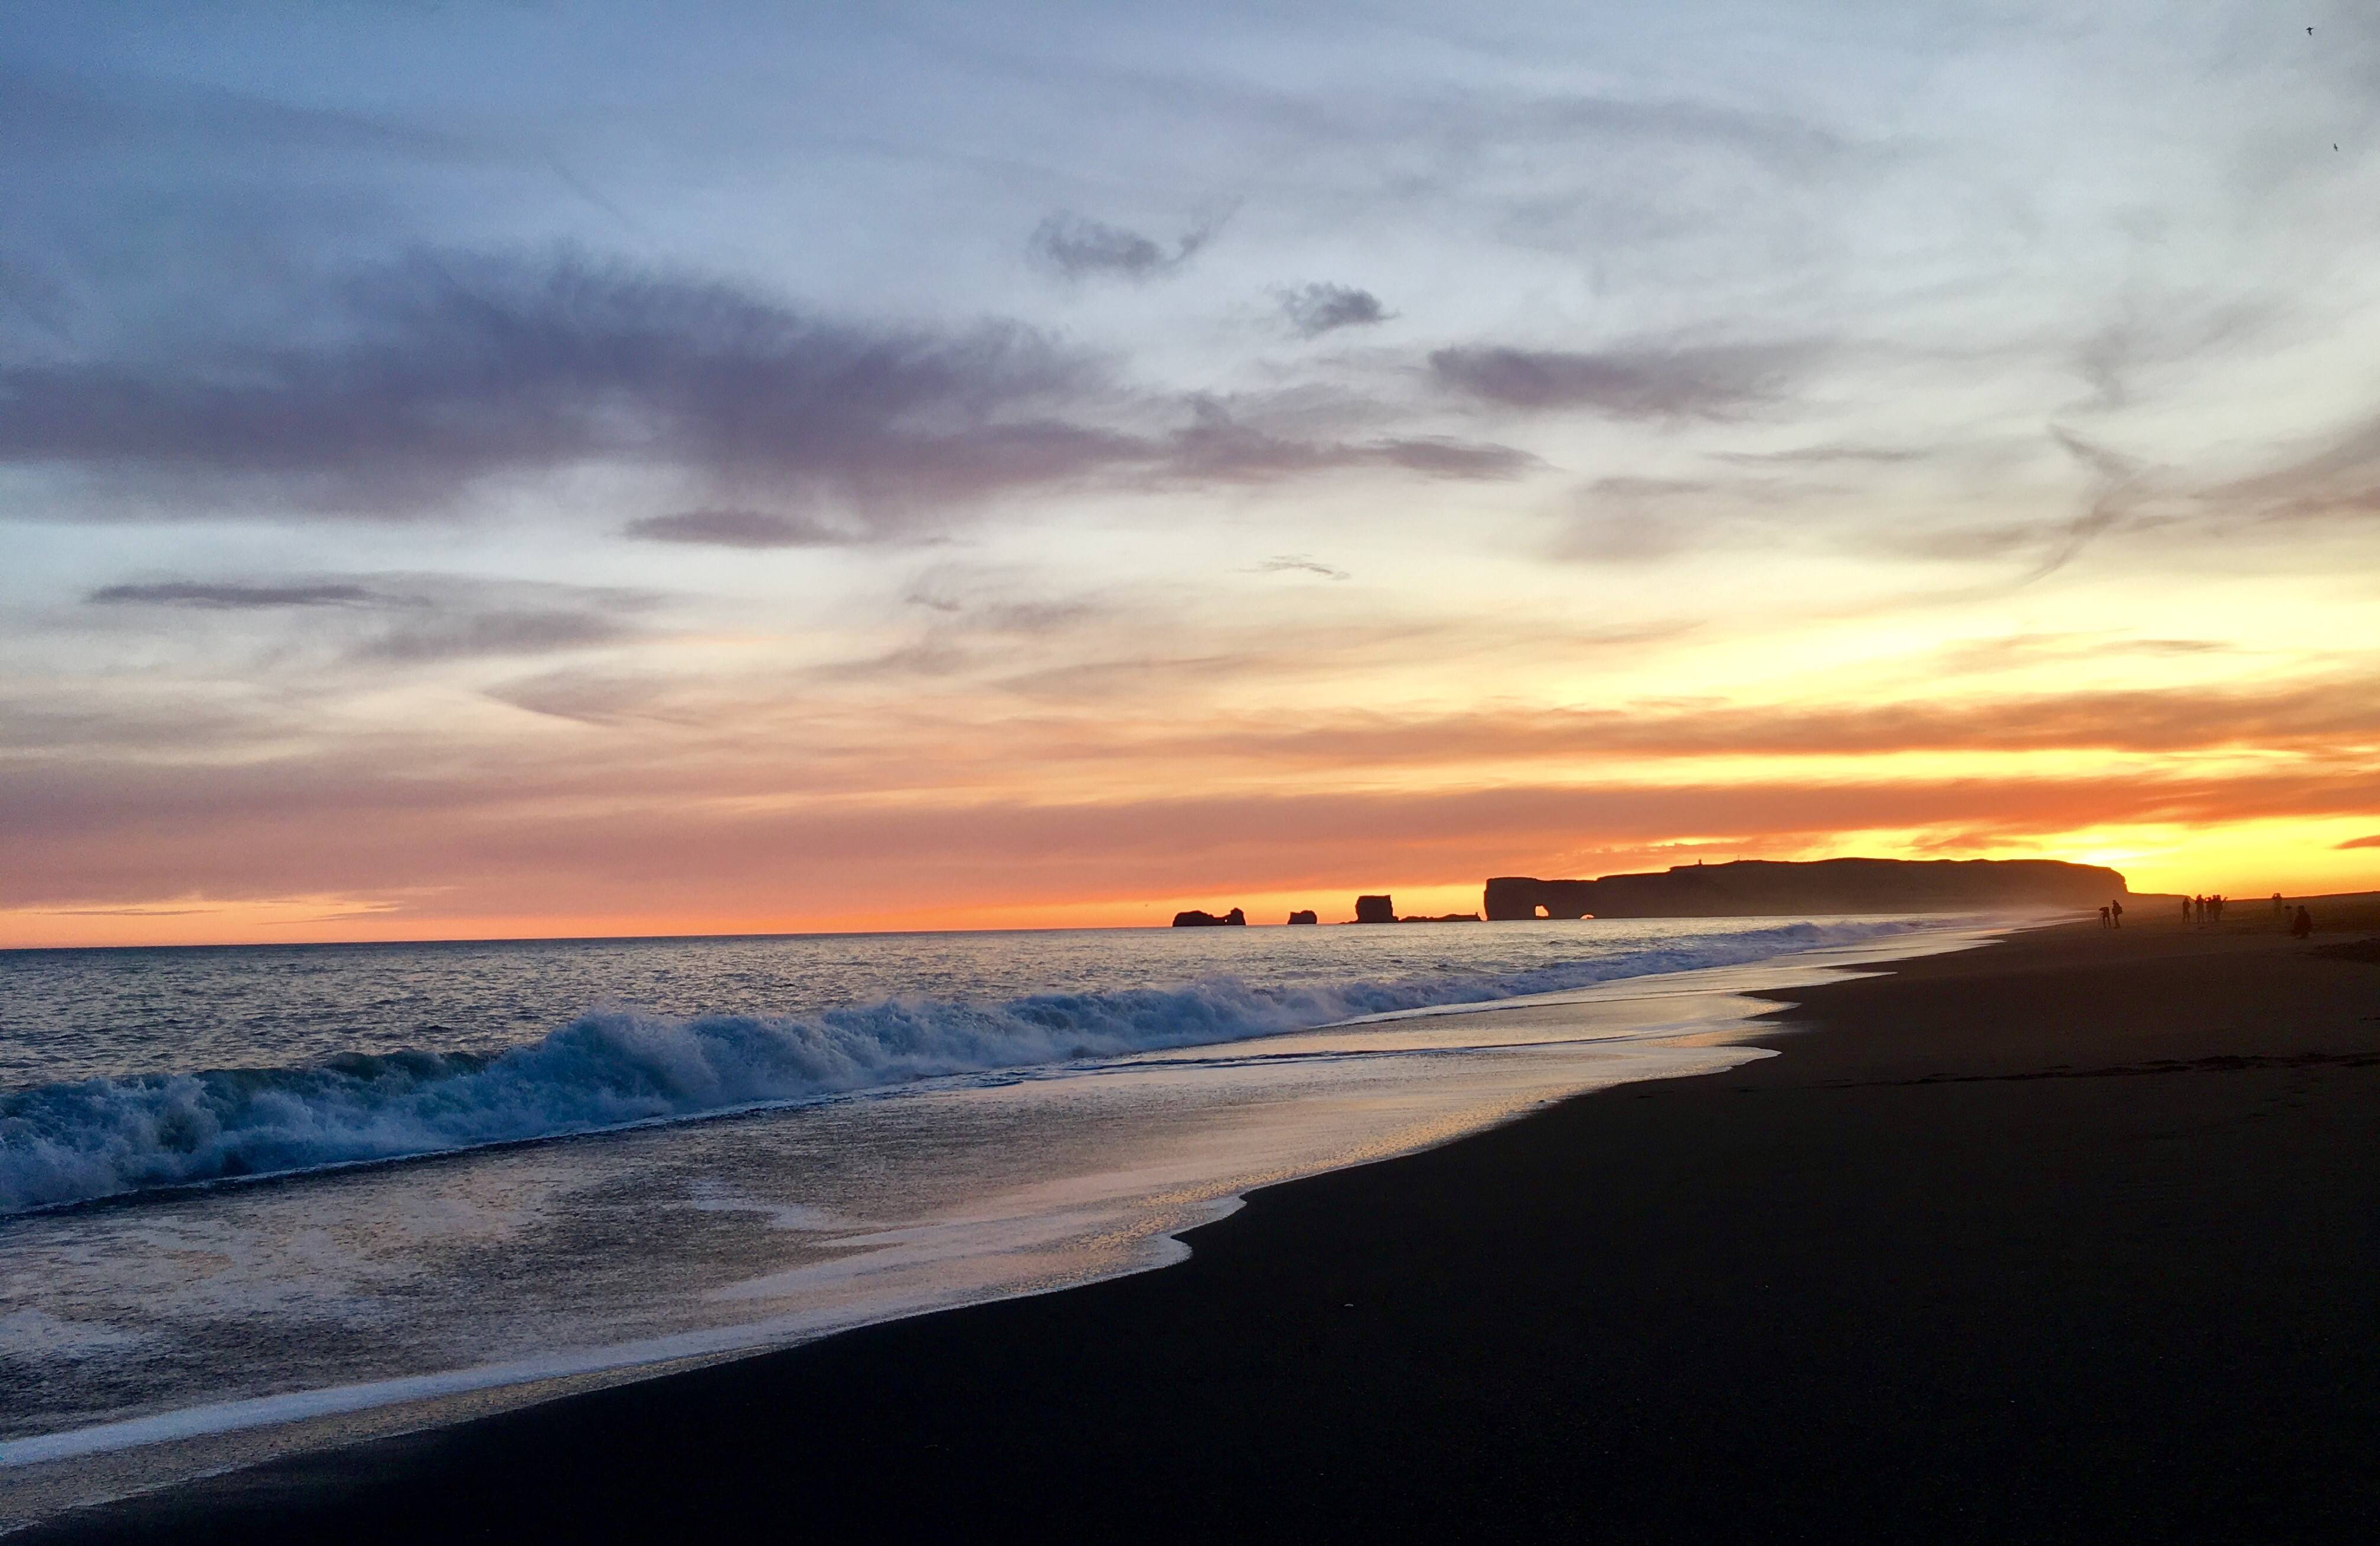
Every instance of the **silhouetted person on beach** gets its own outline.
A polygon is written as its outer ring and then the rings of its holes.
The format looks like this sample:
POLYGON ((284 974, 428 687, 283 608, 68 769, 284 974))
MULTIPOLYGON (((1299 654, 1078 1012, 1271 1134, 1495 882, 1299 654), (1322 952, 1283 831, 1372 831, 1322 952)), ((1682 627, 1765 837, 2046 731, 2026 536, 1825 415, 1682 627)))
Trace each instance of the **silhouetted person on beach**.
POLYGON ((2301 905, 2297 909, 2289 931, 2292 937, 2301 939, 2309 937, 2314 929, 2309 910, 2301 905))
POLYGON ((2111 927, 2120 929, 2124 909, 2119 899, 2113 899, 2107 909, 2110 916, 2111 927))
POLYGON ((2194 917, 2195 899, 2192 896, 2186 895, 2181 898, 2181 914, 2186 923, 2192 920, 2194 917))
POLYGON ((2211 912, 2211 921, 2218 926, 2221 920, 2225 898, 2218 894, 2209 898, 2211 912))
POLYGON ((2282 894, 2276 892, 2271 898, 2274 916, 2277 919, 2286 919, 2289 913, 2282 894))
POLYGON ((2103 930, 2111 927, 2111 916, 2109 907, 2103 906, 2098 908, 2099 917, 2103 930))

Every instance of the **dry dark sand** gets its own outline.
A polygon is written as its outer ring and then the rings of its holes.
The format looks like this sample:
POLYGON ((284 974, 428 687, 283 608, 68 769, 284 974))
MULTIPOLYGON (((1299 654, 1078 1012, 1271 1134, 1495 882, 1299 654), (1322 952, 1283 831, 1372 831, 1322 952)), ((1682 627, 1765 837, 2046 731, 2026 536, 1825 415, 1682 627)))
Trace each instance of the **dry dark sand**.
POLYGON ((1236 1216, 1196 1232, 1187 1265, 1087 1288, 880 1326, 802 1348, 274 1467, 115 1506, 55 1533, 74 1540, 901 1539, 922 1533, 1332 1538, 1552 1534, 1611 1540, 2305 1540, 2380 1539, 2380 964, 2317 956, 2241 908, 2221 934, 2138 917, 2120 934, 2065 928, 1812 992, 1758 1040, 1784 1055, 1716 1077, 1617 1088, 1433 1152, 1267 1190, 1236 1216))

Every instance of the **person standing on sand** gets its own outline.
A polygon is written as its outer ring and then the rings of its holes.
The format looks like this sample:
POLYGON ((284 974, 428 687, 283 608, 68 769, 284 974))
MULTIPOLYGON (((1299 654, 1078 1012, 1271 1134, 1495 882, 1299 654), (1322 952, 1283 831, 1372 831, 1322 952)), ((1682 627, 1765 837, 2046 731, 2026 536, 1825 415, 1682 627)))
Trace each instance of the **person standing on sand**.
POLYGON ((2310 912, 2306 907, 2301 906, 2297 908, 2289 931, 2292 937, 2301 939, 2309 937, 2313 931, 2313 926, 2310 912))
POLYGON ((2111 927, 2111 919, 2109 907, 2103 906, 2098 908, 2099 918, 2103 930, 2111 927))
POLYGON ((2107 911, 2109 915, 2111 928, 2120 929, 2122 914, 2124 910, 2119 898, 2111 900, 2107 911))
POLYGON ((2286 919, 2289 914, 2284 900, 2282 894, 2276 892, 2271 897, 2274 918, 2286 919))

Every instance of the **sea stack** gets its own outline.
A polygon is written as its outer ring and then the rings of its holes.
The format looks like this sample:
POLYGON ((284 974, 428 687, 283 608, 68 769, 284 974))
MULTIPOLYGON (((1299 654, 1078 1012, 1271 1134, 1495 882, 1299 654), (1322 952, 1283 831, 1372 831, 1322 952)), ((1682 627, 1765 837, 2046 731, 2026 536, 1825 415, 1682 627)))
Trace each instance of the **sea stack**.
POLYGON ((1175 928, 1231 926, 1245 926, 1246 920, 1242 907, 1234 907, 1226 914, 1219 916, 1197 909, 1184 910, 1175 915, 1171 925, 1175 928))
POLYGON ((1360 924, 1392 923, 1397 921, 1391 896, 1388 895, 1358 895, 1355 904, 1355 922, 1360 924))
POLYGON ((1318 925, 1318 919, 1317 912, 1311 909, 1299 909, 1290 912, 1286 921, 1290 925, 1318 925))

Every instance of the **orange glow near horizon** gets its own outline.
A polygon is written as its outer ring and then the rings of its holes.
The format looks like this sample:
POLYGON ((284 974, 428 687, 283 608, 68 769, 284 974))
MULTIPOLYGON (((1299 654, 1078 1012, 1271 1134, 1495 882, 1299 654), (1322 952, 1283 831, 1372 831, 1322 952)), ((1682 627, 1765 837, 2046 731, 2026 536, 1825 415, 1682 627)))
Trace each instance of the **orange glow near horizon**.
MULTIPOLYGON (((1163 927, 1180 908, 1242 907, 1255 926, 1281 925, 1293 908, 1314 908, 1326 925, 1347 921, 1359 891, 1388 891, 1407 917, 1476 912, 1484 873, 1478 880, 1386 876, 1356 885, 1252 889, 1220 886, 1200 895, 1011 903, 987 901, 941 908, 793 915, 780 912, 694 912, 662 918, 632 913, 535 913, 477 917, 424 907, 377 907, 355 899, 321 897, 244 903, 183 897, 148 907, 89 911, 0 910, 0 949, 721 936, 1163 927)), ((1842 850, 1883 858, 2053 858, 2115 868, 2142 894, 2206 892, 2236 896, 2312 896, 2380 891, 2380 846, 2343 848, 2367 823, 2265 822, 2180 832, 2150 828, 2076 833, 2067 844, 2049 842, 1981 852, 1942 851, 1892 834, 1842 850)), ((1744 858, 1831 858, 1832 849, 1760 852, 1720 846, 1696 852, 1707 863, 1744 858)), ((1658 870, 1695 858, 1655 853, 1618 868, 1658 870)))

